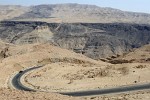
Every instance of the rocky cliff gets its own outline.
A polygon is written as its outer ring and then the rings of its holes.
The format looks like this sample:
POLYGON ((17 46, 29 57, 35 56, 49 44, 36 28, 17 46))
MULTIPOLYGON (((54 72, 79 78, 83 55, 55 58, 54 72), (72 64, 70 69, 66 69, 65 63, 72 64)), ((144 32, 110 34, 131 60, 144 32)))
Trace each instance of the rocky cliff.
POLYGON ((106 58, 107 57, 114 55, 120 55, 133 49, 133 48, 137 48, 146 44, 150 43, 150 25, 140 24, 115 23, 56 23, 36 22, 23 22, 9 21, 5 21, 0 23, 0 38, 5 41, 16 44, 36 43, 39 42, 51 42, 63 48, 69 49, 74 51, 78 53, 81 53, 85 55, 94 59, 106 58))

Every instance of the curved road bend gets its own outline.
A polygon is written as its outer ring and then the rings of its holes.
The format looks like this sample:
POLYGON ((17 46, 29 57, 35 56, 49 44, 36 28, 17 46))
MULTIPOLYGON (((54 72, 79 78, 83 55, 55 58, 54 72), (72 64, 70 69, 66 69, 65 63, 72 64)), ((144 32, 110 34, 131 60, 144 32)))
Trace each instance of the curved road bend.
MULTIPOLYGON (((143 90, 150 89, 150 83, 148 84, 137 85, 129 86, 119 87, 107 89, 91 90, 85 91, 69 92, 63 92, 63 93, 61 92, 60 94, 72 96, 85 96, 100 95, 106 94, 119 93, 133 91, 143 90)), ((37 69, 43 66, 39 66, 37 67, 30 68, 26 70, 24 70, 24 71, 17 74, 13 77, 12 81, 11 81, 13 86, 17 89, 19 90, 30 91, 37 91, 32 89, 31 89, 23 85, 20 80, 22 76, 26 73, 35 69, 37 69)))
POLYGON ((25 86, 21 83, 21 77, 28 72, 33 70, 36 69, 43 67, 41 66, 37 66, 39 67, 35 67, 27 69, 23 71, 21 71, 12 78, 11 83, 13 86, 15 88, 19 90, 30 91, 36 91, 25 86))

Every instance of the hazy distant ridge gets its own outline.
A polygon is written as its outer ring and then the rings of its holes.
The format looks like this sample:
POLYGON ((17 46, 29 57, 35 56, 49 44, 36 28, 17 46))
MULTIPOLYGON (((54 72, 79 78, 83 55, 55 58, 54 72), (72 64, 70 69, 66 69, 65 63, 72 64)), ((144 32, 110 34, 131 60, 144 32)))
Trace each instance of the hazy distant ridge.
POLYGON ((3 18, 4 17, 0 17, 1 20, 5 19, 22 20, 32 20, 56 22, 83 22, 100 23, 110 23, 114 22, 135 23, 149 24, 150 22, 150 14, 143 13, 139 13, 122 11, 117 9, 100 7, 94 5, 90 5, 72 4, 51 4, 49 5, 40 5, 27 7, 15 6, 0 6, 0 14, 6 16, 3 18), (17 15, 10 14, 13 13, 17 15))

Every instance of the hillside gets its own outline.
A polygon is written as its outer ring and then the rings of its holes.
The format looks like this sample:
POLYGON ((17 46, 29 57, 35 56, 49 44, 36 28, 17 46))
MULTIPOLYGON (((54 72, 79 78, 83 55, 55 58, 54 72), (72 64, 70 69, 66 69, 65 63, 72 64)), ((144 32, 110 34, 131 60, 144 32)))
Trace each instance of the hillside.
MULTIPOLYGON (((4 55, 8 55, 1 59, 0 66, 1 70, 0 72, 0 76, 4 76, 2 77, 0 77, 0 87, 8 87, 7 81, 9 77, 18 71, 31 67, 48 64, 56 62, 70 62, 75 63, 75 62, 80 64, 81 63, 90 64, 94 63, 96 64, 98 63, 102 65, 107 65, 106 63, 99 61, 100 62, 91 59, 83 55, 77 54, 72 51, 67 50, 59 48, 55 46, 53 46, 47 43, 45 45, 45 43, 43 44, 28 44, 20 46, 18 45, 7 46, 7 51, 4 52, 4 55), (7 74, 6 72, 7 70, 7 74)), ((5 47, 4 49, 6 49, 5 47)))
POLYGON ((91 58, 96 59, 106 58, 115 55, 121 55, 124 53, 128 52, 134 48, 137 48, 149 43, 150 41, 150 25, 121 23, 69 23, 56 23, 36 22, 25 22, 19 21, 21 22, 9 21, 4 21, 0 23, 0 37, 3 41, 15 44, 22 44, 43 43, 48 42, 58 46, 64 48, 75 51, 75 52, 83 54, 91 58))
POLYGON ((150 14, 141 13, 137 13, 122 11, 117 9, 109 8, 105 8, 92 5, 71 4, 70 4, 52 4, 48 5, 42 5, 26 7, 16 6, 1 6, 0 14, 2 15, 0 18, 2 20, 6 19, 11 20, 15 20, 34 21, 38 21, 55 22, 59 22, 57 23, 63 22, 67 22, 72 23, 76 22, 89 23, 112 23, 116 22, 123 23, 135 23, 150 24, 150 14))
MULTIPOLYGON (((117 65, 91 59, 81 54, 77 54, 71 51, 54 46, 48 43, 41 43, 18 45, 10 44, 1 42, 2 47, 3 46, 2 50, 5 50, 4 54, 7 55, 1 59, 0 66, 1 70, 0 71, 0 88, 13 88, 10 84, 12 78, 14 74, 28 68, 42 65, 43 67, 34 71, 27 73, 23 76, 24 78, 22 81, 24 85, 34 89, 48 91, 52 92, 71 91, 88 90, 92 89, 109 88, 125 85, 131 85, 145 83, 149 82, 149 71, 150 65, 147 63, 140 63, 134 62, 136 63, 119 64, 117 65)), ((3 98, 7 100, 17 98, 23 98, 20 100, 24 100, 25 98, 29 98, 37 99, 45 97, 45 98, 41 100, 46 100, 49 98, 55 98, 59 100, 61 98, 72 100, 77 98, 68 97, 59 95, 58 94, 38 92, 28 92, 6 89, 0 89, 0 93, 4 94, 0 96, 0 98, 3 98)), ((141 92, 126 96, 126 94, 122 95, 114 96, 114 98, 133 98, 134 95, 148 96, 150 92, 141 92)), ((102 96, 93 98, 100 100, 103 98, 110 98, 112 97, 102 96)), ((84 97, 80 99, 83 99, 87 100, 84 97)), ((92 99, 92 97, 87 97, 87 98, 92 99)), ((134 99, 139 98, 138 96, 134 99)))
POLYGON ((14 5, 0 5, 0 13, 1 17, 0 15, 0 20, 5 20, 12 19, 12 18, 20 16, 26 12, 30 11, 29 10, 29 8, 27 7, 25 7, 17 5, 16 6, 14 5))
POLYGON ((117 61, 121 60, 125 60, 129 62, 133 62, 131 63, 135 62, 142 63, 150 63, 150 44, 146 45, 145 45, 139 48, 135 49, 132 51, 119 57, 112 60, 111 62, 115 61, 119 60, 117 61))

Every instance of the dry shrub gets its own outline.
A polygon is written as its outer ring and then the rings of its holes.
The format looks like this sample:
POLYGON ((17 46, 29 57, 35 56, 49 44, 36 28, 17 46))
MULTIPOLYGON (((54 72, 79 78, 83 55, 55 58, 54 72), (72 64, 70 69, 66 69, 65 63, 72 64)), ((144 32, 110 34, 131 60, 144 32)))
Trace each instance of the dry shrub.
POLYGON ((86 64, 93 65, 95 64, 88 61, 80 60, 81 59, 69 58, 65 57, 63 58, 48 58, 41 60, 43 61, 38 61, 39 64, 47 64, 59 62, 69 63, 80 64, 86 64))
POLYGON ((93 69, 86 71, 85 71, 82 73, 86 76, 84 77, 91 78, 100 77, 104 77, 108 76, 109 72, 108 70, 99 68, 100 69, 95 68, 97 69, 93 69))
POLYGON ((118 57, 114 55, 110 57, 113 59, 118 57))
POLYGON ((84 75, 77 74, 73 74, 69 73, 62 76, 62 77, 68 80, 80 80, 84 78, 84 75))
POLYGON ((129 69, 127 67, 124 67, 116 69, 122 73, 120 74, 127 75, 129 73, 129 69))
POLYGON ((1 52, 0 50, 0 58, 6 58, 10 56, 10 54, 8 54, 8 47, 4 48, 1 52))
POLYGON ((95 69, 83 70, 78 71, 76 74, 73 74, 69 73, 62 76, 64 78, 68 80, 80 80, 86 78, 90 78, 101 77, 105 77, 109 75, 109 70, 106 69, 96 68, 95 69))
POLYGON ((150 58, 147 58, 146 61, 150 61, 150 58))
POLYGON ((108 60, 112 60, 112 58, 105 58, 108 60))
POLYGON ((142 69, 147 67, 146 66, 146 65, 139 65, 134 68, 142 69))
POLYGON ((108 62, 108 60, 101 58, 102 59, 98 59, 104 62, 108 62))
POLYGON ((147 55, 144 54, 142 55, 141 56, 141 57, 145 57, 147 55))
POLYGON ((113 60, 109 61, 109 63, 114 64, 119 64, 128 63, 132 63, 132 60, 129 60, 120 59, 116 60, 113 60))

